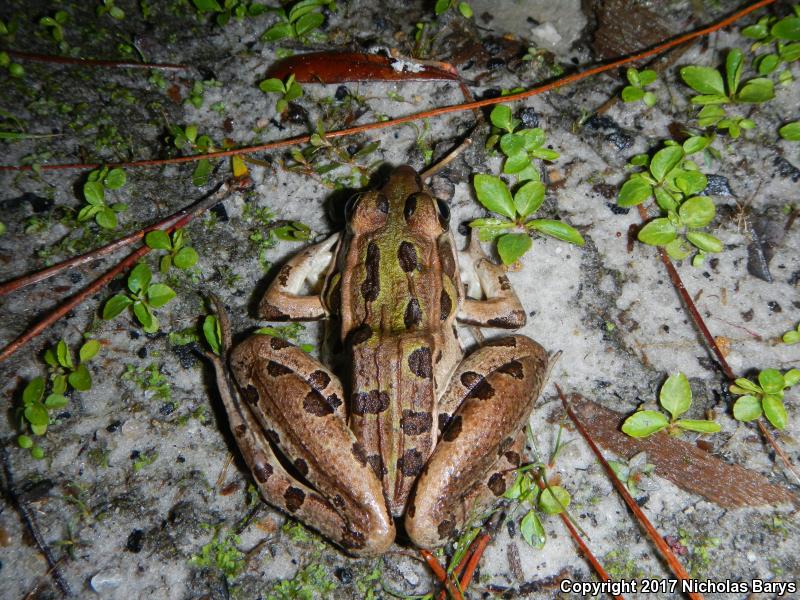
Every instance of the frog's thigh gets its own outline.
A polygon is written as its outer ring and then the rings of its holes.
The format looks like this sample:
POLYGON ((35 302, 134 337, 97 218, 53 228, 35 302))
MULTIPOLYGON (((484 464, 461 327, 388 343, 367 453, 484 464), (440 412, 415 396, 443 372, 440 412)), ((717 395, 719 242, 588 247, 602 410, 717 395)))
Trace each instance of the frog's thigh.
MULTIPOLYGON (((257 334, 244 341, 231 353, 231 365, 243 398, 242 410, 249 418, 246 425, 268 442, 258 446, 273 455, 272 466, 280 465, 275 449, 290 462, 295 472, 290 475, 284 468, 281 483, 262 482, 253 470, 267 501, 291 513, 356 555, 378 554, 386 550, 395 537, 394 525, 385 503, 380 482, 367 462, 365 452, 346 425, 341 399, 343 395, 340 382, 326 367, 298 348, 280 339, 257 334)), ((240 444, 245 455, 249 452, 240 444)))
MULTIPOLYGON (((440 404, 440 423, 448 422, 436 447, 417 483, 413 499, 409 503, 405 521, 407 532, 414 542, 423 547, 436 547, 442 545, 457 530, 462 528, 475 503, 486 499, 486 495, 476 491, 478 485, 488 484, 498 461, 509 460, 505 456, 514 445, 518 435, 527 421, 545 379, 547 355, 540 345, 524 336, 511 336, 491 341, 466 358, 459 366, 440 404)), ((494 486, 505 489, 506 481, 495 478, 494 486)))

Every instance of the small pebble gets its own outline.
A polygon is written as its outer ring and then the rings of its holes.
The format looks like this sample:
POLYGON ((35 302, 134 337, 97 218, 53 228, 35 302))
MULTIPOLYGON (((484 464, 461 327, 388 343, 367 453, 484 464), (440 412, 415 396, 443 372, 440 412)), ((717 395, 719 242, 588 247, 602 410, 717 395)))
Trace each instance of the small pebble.
POLYGON ((129 536, 126 543, 126 549, 133 553, 137 553, 141 551, 143 546, 143 542, 144 534, 143 530, 139 529, 134 529, 129 536))
POLYGON ((90 585, 93 590, 99 594, 101 594, 113 591, 121 585, 123 581, 121 573, 116 570, 109 570, 107 571, 102 571, 93 576, 90 581, 90 585))

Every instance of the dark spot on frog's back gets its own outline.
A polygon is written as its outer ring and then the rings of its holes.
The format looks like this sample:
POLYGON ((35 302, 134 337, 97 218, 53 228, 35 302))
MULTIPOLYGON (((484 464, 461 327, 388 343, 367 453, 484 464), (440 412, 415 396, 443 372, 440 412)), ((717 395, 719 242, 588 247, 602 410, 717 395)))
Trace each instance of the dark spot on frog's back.
POLYGON ((349 529, 344 526, 341 541, 343 547, 348 550, 353 550, 363 548, 366 544, 366 539, 363 533, 349 529))
POLYGON ((367 466, 367 459, 366 452, 362 444, 356 442, 351 446, 351 451, 353 455, 359 463, 363 466, 367 466))
POLYGON ((404 324, 406 329, 410 329, 419 324, 422 317, 420 306, 418 301, 416 298, 412 298, 408 303, 404 315, 404 324))
POLYGON ((321 390, 325 388, 331 381, 331 377, 325 371, 321 370, 315 370, 309 377, 309 382, 313 388, 317 390, 321 390))
POLYGON ((498 278, 498 282, 500 286, 501 290, 506 291, 510 289, 511 289, 511 285, 510 281, 506 275, 502 275, 498 278))
POLYGON ((454 279, 456 267, 454 254, 450 242, 446 240, 440 243, 438 249, 441 266, 443 271, 449 278, 454 279))
POLYGON ((267 301, 262 301, 259 307, 259 316, 265 320, 272 321, 281 321, 288 320, 289 316, 267 301))
POLYGON ((369 340, 372 335, 372 330, 370 326, 366 324, 362 324, 354 329, 351 329, 346 338, 346 344, 350 346, 356 346, 369 340))
POLYGON ((323 417, 332 414, 334 410, 330 403, 316 391, 310 391, 306 396, 303 402, 303 407, 306 412, 318 417, 323 417))
POLYGON ((369 302, 377 299, 380 291, 380 250, 378 246, 375 242, 370 242, 367 249, 367 253, 365 263, 366 275, 361 286, 361 292, 364 299, 369 302))
POLYGON ((426 347, 422 347, 415 350, 409 354, 408 361, 409 368, 417 377, 428 379, 432 377, 432 361, 430 348, 426 347))
POLYGON ((352 398, 352 411, 356 414, 377 414, 386 410, 389 406, 389 397, 386 391, 380 391, 376 389, 368 392, 359 392, 354 394, 352 398))
POLYGON ((307 476, 309 469, 308 464, 301 458, 295 459, 294 465, 297 470, 303 477, 307 476))
POLYGON ((417 253, 413 244, 407 241, 400 242, 398 249, 398 257, 400 265, 403 271, 407 272, 411 272, 417 269, 419 265, 418 264, 417 253))
POLYGON ((508 375, 516 379, 523 379, 524 375, 523 365, 518 360, 513 360, 501 366, 496 370, 499 372, 508 375))
POLYGON ((293 487, 289 487, 284 494, 284 498, 286 505, 286 509, 290 512, 294 512, 301 507, 305 500, 305 493, 301 489, 293 487))
POLYGON ((270 360, 267 366, 267 371, 270 376, 274 377, 278 377, 292 373, 291 369, 277 362, 270 360))
POLYGON ((273 472, 273 467, 266 463, 257 462, 253 467, 253 474, 258 482, 263 483, 267 481, 273 472))
POLYGON ((251 385, 247 385, 242 391, 242 396, 246 402, 252 405, 256 405, 259 400, 259 395, 257 389, 251 385))
POLYGON ((515 310, 505 315, 497 318, 489 319, 486 323, 490 326, 501 328, 517 328, 525 325, 527 318, 525 312, 521 310, 515 310))
POLYGON ((280 350, 289 347, 294 346, 289 342, 281 338, 273 337, 270 340, 270 345, 273 350, 280 350))
POLYGON ((375 474, 380 479, 388 472, 384 464, 382 457, 378 454, 374 454, 367 457, 367 461, 370 466, 375 474))
POLYGON ((284 265, 281 269, 278 275, 278 280, 281 286, 287 286, 288 278, 292 270, 292 266, 288 265, 284 265))
POLYGON ((437 526, 437 532, 442 539, 446 539, 451 537, 455 531, 455 525, 453 521, 449 520, 444 520, 437 526))
POLYGON ((471 371, 467 371, 461 374, 460 380, 463 386, 468 389, 471 389, 481 381, 483 380, 483 376, 478 373, 471 371))
POLYGON ((442 290, 440 298, 440 320, 444 321, 449 317, 452 310, 452 301, 448 293, 444 290, 442 290))
POLYGON ((417 449, 409 449, 404 452, 403 456, 398 459, 397 466, 398 470, 406 477, 416 477, 421 472, 424 465, 422 455, 417 449))
POLYGON ((432 415, 427 412, 417 412, 409 410, 403 410, 402 416, 400 421, 400 425, 403 431, 407 435, 419 435, 430 432, 432 428, 432 415))
POLYGON ((494 387, 484 379, 474 387, 471 390, 467 397, 468 398, 475 398, 481 400, 487 400, 493 397, 495 393, 494 387))
POLYGON ((485 342, 483 346, 504 347, 516 347, 517 343, 515 337, 502 337, 500 338, 492 339, 485 342))
POLYGON ((458 438, 462 430, 463 424, 463 420, 460 415, 456 415, 456 416, 452 418, 446 428, 442 437, 443 441, 451 442, 458 438))
POLYGON ((506 490, 506 486, 505 477, 500 473, 495 473, 488 479, 487 485, 494 495, 498 497, 504 494, 506 490))

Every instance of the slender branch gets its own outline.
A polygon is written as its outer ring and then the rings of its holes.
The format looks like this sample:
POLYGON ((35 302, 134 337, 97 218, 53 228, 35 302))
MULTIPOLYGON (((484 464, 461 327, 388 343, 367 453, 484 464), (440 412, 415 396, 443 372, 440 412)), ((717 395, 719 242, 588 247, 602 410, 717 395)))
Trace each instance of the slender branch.
POLYGON ((464 600, 463 596, 460 591, 454 584, 436 557, 429 551, 425 549, 418 550, 431 570, 437 578, 444 586, 447 591, 452 597, 455 600, 464 600))
MULTIPOLYGON (((145 245, 135 250, 119 263, 86 287, 68 299, 13 341, 8 344, 0 353, 0 362, 3 362, 89 297, 104 287, 119 274, 130 268, 152 249, 145 245)), ((228 184, 223 184, 217 191, 189 208, 185 214, 174 222, 171 226, 165 227, 164 231, 171 232, 186 225, 196 217, 215 205, 228 193, 229 188, 228 184)))
MULTIPOLYGON (((663 538, 655 528, 622 483, 618 478, 609 464, 605 459, 589 433, 577 417, 559 386, 555 385, 566 412, 591 449, 606 472, 611 482, 647 533, 661 555, 667 563, 674 575, 684 581, 689 580, 689 575, 663 538)), ((703 600, 703 596, 695 592, 686 592, 691 600, 703 600)))
POLYGON ((101 60, 95 59, 85 59, 53 55, 31 53, 14 50, 5 50, 10 56, 16 59, 37 62, 72 65, 92 67, 128 68, 151 69, 174 71, 177 70, 189 70, 192 68, 184 64, 161 63, 146 63, 131 61, 101 60))
POLYGON ((760 431, 772 448, 781 459, 785 466, 794 477, 799 484, 800 482, 800 475, 788 456, 778 444, 775 439, 764 424, 762 419, 758 418, 757 423, 760 431))
MULTIPOLYGON (((679 36, 645 51, 572 74, 520 93, 436 108, 380 122, 371 123, 326 133, 326 138, 338 138, 374 130, 382 129, 405 123, 452 113, 463 112, 497 104, 513 102, 535 96, 579 81, 598 74, 613 70, 625 65, 655 56, 691 40, 701 37, 725 27, 753 12, 775 2, 777 0, 761 0, 710 26, 679 36)), ((263 144, 243 147, 203 154, 165 159, 153 159, 115 163, 108 163, 107 166, 128 168, 154 166, 192 162, 204 159, 211 159, 267 151, 307 143, 310 139, 309 134, 263 144)), ((50 165, 41 165, 41 170, 92 169, 100 167, 100 163, 66 163, 50 165)), ((0 165, 0 171, 23 171, 32 169, 31 165, 0 165)))

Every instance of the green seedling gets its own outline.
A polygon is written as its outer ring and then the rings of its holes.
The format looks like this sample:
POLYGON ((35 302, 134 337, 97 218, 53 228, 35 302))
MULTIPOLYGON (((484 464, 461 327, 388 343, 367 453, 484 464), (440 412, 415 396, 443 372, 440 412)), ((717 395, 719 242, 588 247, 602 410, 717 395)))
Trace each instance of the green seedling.
POLYGON ((608 462, 618 479, 623 483, 633 496, 637 496, 643 492, 647 492, 657 490, 658 486, 652 476, 655 469, 655 465, 647 462, 647 457, 646 452, 642 451, 633 456, 629 461, 625 461, 609 460, 608 462))
POLYGON ((701 105, 739 103, 762 103, 772 99, 774 95, 774 84, 769 78, 757 78, 751 79, 741 84, 741 78, 744 60, 742 51, 734 48, 727 54, 724 72, 725 80, 719 70, 709 67, 693 65, 684 67, 680 70, 681 77, 685 83, 699 94, 691 99, 691 103, 701 105))
POLYGON ((719 424, 709 420, 698 420, 678 419, 690 409, 692 401, 692 393, 687 377, 682 373, 676 373, 667 379, 661 389, 659 399, 661 406, 670 413, 669 419, 663 412, 651 410, 639 410, 627 418, 622 426, 622 431, 632 437, 640 438, 648 436, 665 429, 671 434, 677 434, 681 429, 704 433, 714 433, 720 430, 719 424))
POLYGON ((222 349, 222 333, 219 321, 215 315, 207 315, 204 320, 202 327, 204 338, 214 354, 219 355, 222 349))
POLYGON ((96 8, 96 12, 99 17, 108 14, 112 18, 118 20, 123 20, 125 17, 125 12, 115 4, 115 0, 102 0, 102 4, 96 8))
POLYGON ((651 91, 645 91, 645 88, 655 82, 658 77, 656 72, 651 69, 647 69, 640 71, 633 67, 627 69, 626 74, 629 84, 622 89, 621 96, 622 100, 627 103, 642 101, 649 107, 655 106, 656 101, 656 95, 651 91))
POLYGON ((502 104, 496 106, 490 114, 490 119, 495 129, 487 140, 486 147, 490 148, 499 142, 500 148, 506 158, 503 168, 503 173, 513 175, 519 182, 529 180, 540 181, 539 171, 533 163, 533 159, 552 161, 559 157, 559 153, 544 146, 546 139, 545 133, 541 128, 517 129, 522 122, 514 118, 510 108, 502 104))
POLYGON ((457 0, 437 0, 434 7, 434 13, 438 16, 450 9, 458 10, 459 13, 465 18, 470 18, 474 15, 473 10, 468 3, 457 0))
POLYGON ((22 406, 17 410, 20 421, 20 427, 24 432, 17 437, 17 442, 20 447, 29 450, 32 457, 38 460, 45 456, 43 448, 37 444, 27 432, 29 429, 33 436, 44 436, 50 423, 50 411, 62 408, 68 404, 67 398, 63 394, 49 393, 45 399, 46 384, 44 377, 35 377, 25 386, 22 396, 22 406))
POLYGON ((800 121, 795 121, 782 126, 779 130, 779 135, 784 139, 790 141, 800 141, 800 121))
POLYGON ((789 345, 800 343, 800 323, 796 328, 796 329, 788 331, 782 335, 782 340, 783 342, 789 345))
MULTIPOLYGON (((756 41, 751 45, 751 50, 755 51, 765 46, 775 43, 773 51, 756 57, 754 61, 754 66, 760 75, 768 75, 774 72, 779 66, 788 64, 800 59, 800 43, 795 43, 800 41, 800 5, 794 5, 794 15, 781 18, 770 16, 762 17, 756 24, 743 28, 741 34, 756 41)), ((793 80, 790 70, 786 68, 778 74, 778 81, 785 84, 793 80)))
POLYGON ((90 339, 81 346, 78 352, 79 361, 76 365, 65 341, 61 340, 54 346, 45 351, 43 357, 49 368, 53 394, 63 395, 69 387, 79 391, 86 391, 92 388, 92 379, 85 363, 96 356, 101 347, 99 341, 90 339))
POLYGON ((12 62, 8 53, 4 51, 0 51, 0 69, 5 69, 11 77, 20 78, 24 76, 24 68, 20 64, 12 62))
POLYGON ((231 18, 235 18, 240 21, 247 17, 254 17, 262 14, 271 9, 265 5, 253 2, 244 2, 240 0, 225 0, 221 3, 216 0, 192 0, 199 13, 216 13, 215 18, 216 23, 220 26, 224 26, 229 22, 231 18))
POLYGON ((103 318, 109 320, 115 318, 126 309, 131 307, 136 318, 147 333, 155 333, 159 328, 159 323, 152 310, 162 307, 175 297, 176 293, 167 284, 157 283, 151 283, 152 273, 146 263, 138 263, 132 270, 128 277, 127 284, 130 293, 117 294, 107 301, 103 309, 103 318))
POLYGON ((61 10, 56 12, 53 16, 44 16, 39 21, 39 25, 46 27, 50 30, 50 34, 53 40, 61 45, 64 43, 64 25, 69 19, 69 14, 65 11, 61 10))
POLYGON ((311 564, 299 570, 294 577, 276 582, 266 597, 267 600, 287 600, 324 598, 329 596, 337 587, 324 567, 320 564, 311 564))
POLYGON ((147 246, 153 249, 164 250, 168 252, 160 259, 160 269, 161 273, 167 273, 172 266, 182 269, 187 269, 195 265, 199 258, 197 252, 191 247, 186 245, 185 234, 183 229, 177 229, 171 236, 164 231, 160 230, 149 231, 145 236, 145 242, 147 246))
POLYGON ((303 91, 301 87, 295 80, 294 73, 287 78, 286 83, 277 78, 273 78, 262 81, 259 85, 262 92, 280 94, 280 97, 277 101, 275 106, 278 113, 282 114, 288 109, 289 103, 303 95, 303 91))
POLYGON ((229 581, 241 573, 245 566, 245 554, 236 547, 241 543, 241 538, 229 531, 221 535, 220 530, 216 529, 212 540, 201 548, 200 554, 193 555, 189 562, 194 566, 202 568, 213 568, 220 571, 229 581))
MULTIPOLYGON (((169 130, 172 145, 176 148, 183 151, 187 150, 193 153, 200 153, 202 154, 214 152, 218 149, 210 137, 204 134, 198 135, 198 128, 194 125, 187 125, 184 129, 177 125, 170 125, 169 130)), ((212 170, 212 165, 209 159, 199 159, 192 175, 192 182, 197 187, 203 187, 207 182, 212 170)))
POLYGON ((750 130, 755 128, 755 122, 751 119, 739 116, 729 116, 723 107, 719 105, 710 104, 703 107, 698 114, 698 125, 703 128, 716 127, 717 130, 727 130, 728 134, 734 139, 738 139, 744 130, 750 130))
POLYGON ((506 184, 498 177, 485 174, 477 174, 474 179, 474 185, 478 199, 484 207, 502 217, 484 218, 473 220, 469 226, 478 229, 481 241, 497 240, 497 250, 504 264, 513 264, 532 247, 530 234, 535 231, 580 246, 584 245, 584 240, 577 230, 561 221, 549 219, 529 219, 541 206, 545 197, 545 185, 539 181, 529 181, 520 186, 512 196, 506 184))
POLYGON ((733 409, 734 417, 740 421, 746 422, 760 418, 763 414, 772 425, 779 430, 785 428, 787 421, 787 412, 783 401, 785 390, 791 387, 800 381, 800 370, 792 369, 783 374, 775 369, 765 369, 758 374, 758 384, 746 378, 738 378, 729 388, 732 393, 742 396, 736 400, 733 409))
POLYGON ((128 205, 124 203, 115 203, 108 206, 105 201, 105 191, 122 188, 126 182, 126 174, 122 169, 116 168, 109 170, 107 166, 90 172, 83 186, 84 197, 87 204, 81 208, 78 214, 78 221, 82 222, 93 218, 99 226, 105 229, 115 229, 118 224, 117 214, 128 210, 128 205))
POLYGON ((336 11, 336 5, 334 0, 302 0, 295 3, 288 12, 284 9, 278 9, 279 21, 264 32, 261 37, 262 42, 273 42, 285 39, 297 39, 304 42, 314 39, 324 40, 324 35, 316 31, 326 21, 322 10, 326 8, 331 11, 336 11))

